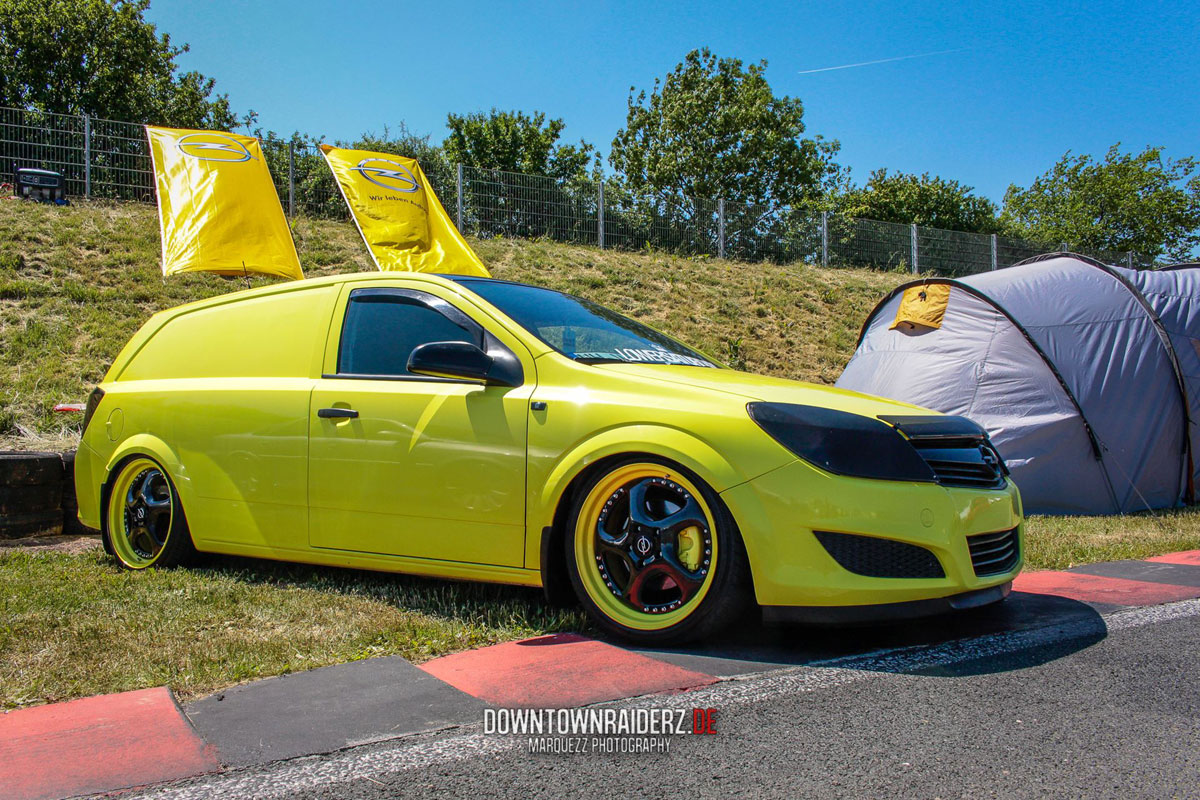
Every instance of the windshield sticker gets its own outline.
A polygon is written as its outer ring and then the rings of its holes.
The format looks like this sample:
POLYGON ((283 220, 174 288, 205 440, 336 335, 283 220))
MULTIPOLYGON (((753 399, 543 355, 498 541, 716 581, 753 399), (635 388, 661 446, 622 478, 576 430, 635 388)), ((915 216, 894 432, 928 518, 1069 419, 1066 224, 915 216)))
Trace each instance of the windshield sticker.
POLYGON ((654 363, 672 365, 686 365, 712 368, 716 366, 712 362, 702 359, 675 353, 662 349, 615 348, 613 351, 599 352, 575 353, 574 358, 584 360, 606 360, 621 361, 631 363, 654 363))

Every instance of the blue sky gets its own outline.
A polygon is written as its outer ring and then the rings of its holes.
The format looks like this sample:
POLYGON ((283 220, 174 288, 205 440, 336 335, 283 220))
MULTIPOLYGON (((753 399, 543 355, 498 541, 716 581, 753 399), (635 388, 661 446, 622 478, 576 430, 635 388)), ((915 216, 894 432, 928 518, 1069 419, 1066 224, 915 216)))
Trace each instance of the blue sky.
POLYGON ((446 113, 490 109, 540 110, 566 121, 566 139, 584 138, 606 152, 615 132, 624 123, 629 87, 648 88, 694 47, 707 46, 718 55, 769 61, 767 76, 776 93, 800 97, 805 103, 808 132, 840 140, 842 161, 860 183, 878 166, 957 179, 999 202, 1010 182, 1026 185, 1066 151, 1100 154, 1118 140, 1131 149, 1163 144, 1170 156, 1200 155, 1200 16, 1193 2, 909 2, 854 2, 535 3, 471 2, 416 3, 367 0, 268 2, 155 0, 147 16, 176 41, 192 45, 180 64, 213 77, 237 110, 255 109, 263 127, 285 133, 300 130, 339 140, 405 122, 415 132, 444 137, 446 113), (927 53, 934 55, 806 74, 802 71, 927 53))

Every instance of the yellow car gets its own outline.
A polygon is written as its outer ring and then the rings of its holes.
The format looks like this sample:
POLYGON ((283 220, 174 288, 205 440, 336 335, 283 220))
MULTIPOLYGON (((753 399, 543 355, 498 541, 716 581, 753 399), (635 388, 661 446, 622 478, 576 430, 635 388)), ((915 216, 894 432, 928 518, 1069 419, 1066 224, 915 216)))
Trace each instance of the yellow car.
POLYGON ((301 281, 222 296, 158 313, 131 339, 91 397, 75 465, 80 519, 103 532, 106 548, 128 569, 175 565, 199 551, 541 587, 554 602, 576 596, 604 630, 637 642, 668 643, 704 637, 727 624, 756 600, 767 618, 835 622, 915 616, 1001 600, 1022 563, 1022 516, 1018 492, 983 430, 968 420, 852 392, 733 371, 658 332, 586 300, 541 288, 496 280, 380 272, 301 281))

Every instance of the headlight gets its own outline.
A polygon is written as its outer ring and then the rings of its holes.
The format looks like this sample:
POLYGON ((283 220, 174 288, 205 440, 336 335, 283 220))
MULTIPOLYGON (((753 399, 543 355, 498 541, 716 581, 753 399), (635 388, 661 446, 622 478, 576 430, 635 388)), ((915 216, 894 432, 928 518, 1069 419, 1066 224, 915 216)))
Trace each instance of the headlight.
POLYGON ((903 481, 936 482, 933 471, 910 443, 892 427, 876 419, 826 408, 792 404, 753 402, 747 405, 748 414, 765 432, 798 457, 828 472, 855 477, 903 481))

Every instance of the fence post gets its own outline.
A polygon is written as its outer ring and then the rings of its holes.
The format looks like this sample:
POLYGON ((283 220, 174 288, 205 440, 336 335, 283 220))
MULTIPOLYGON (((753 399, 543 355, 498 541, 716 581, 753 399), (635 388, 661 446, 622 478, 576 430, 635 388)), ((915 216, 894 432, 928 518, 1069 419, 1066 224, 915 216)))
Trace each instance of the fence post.
POLYGON ((600 249, 604 249, 605 244, 604 225, 604 181, 598 182, 598 192, 597 196, 598 208, 597 220, 598 226, 598 244, 600 249))
POLYGON ((918 249, 918 224, 912 223, 910 227, 911 249, 911 270, 913 274, 919 274, 918 249))
POLYGON ((994 233, 990 235, 990 263, 991 271, 996 271, 998 268, 998 235, 994 233))
POLYGON ((721 260, 725 258, 725 202, 723 198, 718 198, 718 256, 721 260))
POLYGON ((463 188, 463 174, 464 172, 463 165, 460 163, 456 165, 456 225, 461 233, 463 229, 463 211, 464 207, 463 188))
POLYGON ((821 243, 821 262, 823 267, 827 267, 829 263, 828 215, 828 211, 821 211, 821 223, 820 227, 821 243))
POLYGON ((288 150, 288 217, 293 219, 294 215, 295 185, 295 145, 294 141, 289 141, 288 150))
POLYGON ((90 118, 87 114, 83 115, 84 127, 84 168, 85 198, 91 199, 91 125, 90 118))
POLYGON ((1134 270, 1133 255, 1132 251, 1128 251, 1126 255, 1127 269, 1134 270))

